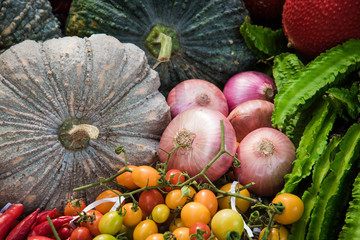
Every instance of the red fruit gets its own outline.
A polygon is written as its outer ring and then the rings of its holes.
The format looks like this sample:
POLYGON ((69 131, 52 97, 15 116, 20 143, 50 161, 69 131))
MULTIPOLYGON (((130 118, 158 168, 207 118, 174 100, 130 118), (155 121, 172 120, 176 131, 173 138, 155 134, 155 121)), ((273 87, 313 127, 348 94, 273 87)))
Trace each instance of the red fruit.
POLYGON ((311 60, 326 50, 331 48, 352 38, 360 39, 360 0, 286 0, 283 9, 282 20, 285 34, 287 37, 290 45, 294 47, 299 54, 311 60))
POLYGON ((244 3, 246 8, 249 12, 251 17, 256 19, 259 20, 273 20, 280 19, 281 17, 283 6, 285 0, 244 0, 244 3))

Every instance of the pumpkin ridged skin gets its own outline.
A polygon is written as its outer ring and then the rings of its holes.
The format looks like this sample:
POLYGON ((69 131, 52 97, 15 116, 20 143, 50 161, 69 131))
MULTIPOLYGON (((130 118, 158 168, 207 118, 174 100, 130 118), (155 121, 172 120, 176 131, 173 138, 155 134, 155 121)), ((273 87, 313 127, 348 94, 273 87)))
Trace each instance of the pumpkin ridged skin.
POLYGON ((66 35, 88 36, 94 33, 105 33, 117 38, 122 42, 130 42, 135 44, 145 51, 151 66, 156 65, 157 59, 147 48, 145 41, 151 30, 156 24, 161 24, 175 31, 179 41, 179 50, 171 55, 170 62, 163 62, 154 69, 159 72, 161 83, 159 90, 166 96, 176 84, 187 79, 202 79, 210 81, 222 89, 225 83, 232 75, 248 68, 254 63, 255 59, 242 38, 239 29, 248 13, 244 6, 242 0, 194 0, 190 1, 176 0, 167 1, 157 0, 141 0, 121 1, 99 0, 73 0, 66 26, 66 35))
POLYGON ((0 52, 15 44, 27 39, 41 41, 61 36, 60 23, 55 17, 52 12, 52 8, 48 0, 5 0, 0 2, 0 52))
MULTIPOLYGON (((157 72, 149 67, 144 51, 132 44, 121 43, 115 38, 99 33, 88 38, 68 37, 49 40, 42 43, 28 40, 14 46, 0 55, 0 126, 2 130, 0 134, 0 205, 4 205, 8 202, 22 202, 29 213, 38 207, 48 209, 55 207, 61 210, 70 199, 74 188, 98 181, 99 177, 109 177, 117 172, 124 164, 124 154, 116 155, 115 148, 121 145, 126 149, 129 165, 149 165, 158 160, 157 151, 161 134, 170 121, 170 111, 165 98, 158 90, 160 82, 157 72), (99 129, 98 139, 90 140, 88 146, 79 150, 67 150, 59 141, 58 130, 65 120, 77 118, 99 129)), ((90 203, 103 190, 101 186, 73 193, 75 197, 90 203)))

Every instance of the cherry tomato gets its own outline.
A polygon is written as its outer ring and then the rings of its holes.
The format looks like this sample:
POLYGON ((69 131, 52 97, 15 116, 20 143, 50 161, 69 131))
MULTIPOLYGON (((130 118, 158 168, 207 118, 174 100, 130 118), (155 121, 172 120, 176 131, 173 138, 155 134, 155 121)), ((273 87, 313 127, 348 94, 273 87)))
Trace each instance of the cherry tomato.
POLYGON ((132 203, 127 203, 123 206, 123 210, 125 214, 123 217, 123 224, 127 227, 134 227, 142 220, 143 214, 141 208, 138 206, 136 210, 132 208, 134 208, 134 204, 132 203))
POLYGON ((153 220, 157 223, 164 223, 169 218, 170 214, 170 208, 165 204, 158 204, 153 208, 152 213, 151 215, 153 220))
POLYGON ((192 225, 189 229, 190 240, 194 240, 199 239, 195 236, 190 236, 193 234, 197 234, 198 229, 203 232, 204 232, 201 236, 206 240, 211 236, 211 232, 210 228, 207 224, 200 222, 192 225))
POLYGON ((176 238, 176 240, 189 240, 189 228, 187 227, 181 227, 176 229, 172 232, 176 238))
POLYGON ((116 211, 111 211, 104 214, 99 223, 99 231, 103 234, 107 234, 114 235, 120 231, 122 226, 122 221, 123 217, 116 211))
POLYGON ((109 234, 102 234, 97 236, 92 240, 117 240, 117 238, 109 234))
MULTIPOLYGON (((236 198, 235 203, 236 206, 238 210, 242 213, 244 213, 249 209, 250 205, 250 201, 240 198, 236 198)), ((221 198, 218 199, 219 207, 221 209, 231 208, 229 196, 221 198)), ((232 183, 228 183, 224 185, 219 189, 225 192, 231 192, 231 187, 232 183)), ((238 193, 244 196, 249 197, 250 197, 250 193, 249 192, 247 189, 244 189, 239 192, 238 193)), ((237 184, 236 187, 238 189, 242 187, 244 187, 240 184, 237 184)), ((223 194, 218 194, 218 196, 221 196, 223 194)))
POLYGON ((169 231, 172 232, 176 229, 180 227, 185 227, 185 225, 181 219, 182 218, 176 218, 172 221, 171 222, 169 226, 169 231))
POLYGON ((210 218, 211 218, 210 212, 206 206, 200 203, 196 202, 190 202, 186 204, 185 204, 182 209, 180 213, 181 218, 183 222, 186 227, 190 227, 194 224, 200 222, 207 224, 210 222, 210 218))
POLYGON ((90 220, 85 223, 86 222, 81 222, 81 226, 88 228, 92 234, 92 235, 96 236, 101 234, 99 230, 99 223, 103 215, 102 213, 97 210, 90 210, 86 212, 86 216, 87 215, 91 217, 91 220, 90 220))
POLYGON ((281 202, 284 207, 285 207, 281 215, 277 214, 275 214, 274 219, 278 223, 286 225, 294 223, 300 219, 301 218, 304 211, 304 205, 301 199, 296 195, 288 193, 284 193, 277 195, 272 201, 272 203, 277 204, 281 202))
POLYGON ((133 240, 143 240, 145 239, 152 234, 157 233, 158 233, 158 229, 157 225, 153 220, 148 219, 141 221, 135 228, 133 234, 133 240))
MULTIPOLYGON (((112 190, 114 191, 109 190, 105 190, 97 196, 96 200, 98 200, 106 198, 110 198, 119 197, 116 193, 121 194, 121 192, 117 190, 112 190)), ((101 203, 94 208, 103 214, 104 214, 110 211, 110 210, 113 206, 116 203, 112 202, 104 202, 106 203, 101 203)))
POLYGON ((150 235, 144 240, 164 240, 164 237, 162 233, 155 233, 150 235))
POLYGON ((187 197, 183 195, 182 191, 179 189, 175 189, 166 194, 165 201, 166 205, 171 209, 175 209, 178 207, 184 206, 187 200, 187 197))
POLYGON ((150 189, 152 190, 142 191, 139 197, 139 201, 138 202, 141 209, 143 213, 143 219, 150 215, 154 207, 159 204, 163 204, 164 202, 164 198, 162 194, 159 190, 155 189, 150 189))
MULTIPOLYGON (((171 169, 166 172, 165 180, 169 180, 169 181, 171 185, 176 185, 176 184, 185 182, 186 179, 184 175, 181 175, 183 172, 179 170, 175 169, 171 169)), ((165 187, 165 191, 169 192, 170 191, 172 190, 172 187, 165 187)))
MULTIPOLYGON (((268 240, 287 240, 289 235, 289 231, 286 227, 282 226, 276 226, 272 227, 269 235, 267 239, 268 240)), ((260 231, 259 239, 261 239, 263 237, 264 233, 267 228, 265 228, 267 227, 263 228, 261 232, 260 231)))
POLYGON ((73 231, 73 228, 68 225, 69 224, 65 224, 59 228, 57 231, 59 238, 63 240, 63 239, 67 239, 70 238, 71 235, 73 231))
POLYGON ((93 238, 93 236, 88 228, 84 227, 79 227, 75 229, 74 230, 70 236, 70 240, 92 240, 93 238))
POLYGON ((218 201, 216 196, 213 192, 208 189, 203 189, 196 193, 194 197, 194 202, 198 202, 203 204, 204 205, 209 209, 211 217, 217 212, 218 208, 218 201))
MULTIPOLYGON (((116 177, 116 181, 123 186, 124 186, 130 190, 133 190, 138 188, 138 187, 134 182, 132 178, 132 172, 127 172, 129 171, 125 172, 116 177)), ((133 165, 128 165, 128 168, 132 170, 133 172, 133 170, 138 167, 133 165)), ((125 167, 122 167, 119 171, 119 172, 125 169, 125 167)))
POLYGON ((148 186, 157 186, 158 184, 158 180, 160 177, 160 175, 158 171, 154 168, 150 166, 142 165, 143 166, 139 166, 133 170, 132 175, 133 182, 139 187, 142 188, 148 186))
POLYGON ((69 216, 77 216, 79 212, 80 214, 82 211, 86 206, 85 202, 82 200, 80 199, 76 199, 71 201, 65 206, 64 213, 64 215, 69 216))
POLYGON ((226 234, 229 232, 234 231, 238 231, 240 235, 242 234, 244 227, 244 223, 242 217, 237 211, 230 209, 223 209, 219 211, 213 216, 213 217, 211 221, 211 229, 215 236, 220 240, 226 240, 226 234))

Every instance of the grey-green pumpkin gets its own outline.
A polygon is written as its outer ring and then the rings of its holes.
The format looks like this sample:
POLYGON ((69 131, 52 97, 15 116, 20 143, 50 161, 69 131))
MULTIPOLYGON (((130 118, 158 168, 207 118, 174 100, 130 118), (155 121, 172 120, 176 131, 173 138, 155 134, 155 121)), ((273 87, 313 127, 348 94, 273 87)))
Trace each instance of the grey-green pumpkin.
POLYGON ((47 209, 55 207, 62 209, 71 197, 78 197, 89 203, 96 198, 97 194, 106 189, 99 187, 73 193, 73 188, 98 181, 100 177, 109 177, 117 172, 124 164, 124 154, 116 155, 115 148, 122 145, 126 151, 129 164, 138 165, 150 165, 158 160, 157 151, 161 134, 170 121, 169 108, 164 97, 158 90, 160 84, 158 73, 149 67, 144 51, 132 44, 121 43, 115 38, 102 34, 97 34, 88 38, 66 37, 39 42, 28 40, 13 46, 0 55, 0 191, 0 206, 8 202, 22 202, 28 212, 38 207, 47 209))
POLYGON ((155 70, 159 72, 161 83, 159 90, 166 96, 175 85, 184 80, 197 78, 207 80, 222 88, 227 80, 236 73, 250 68, 255 59, 242 38, 239 29, 248 13, 242 0, 132 0, 128 1, 112 0, 73 0, 67 21, 66 30, 66 35, 88 36, 94 33, 104 33, 114 36, 122 42, 132 42, 144 50, 151 66, 155 66, 155 70), (167 39, 160 32, 171 38, 172 45, 170 58, 166 61, 169 56, 165 54, 160 65, 158 60, 161 44, 157 42, 167 39))
POLYGON ((52 38, 61 36, 60 23, 53 14, 51 5, 48 0, 2 0, 0 3, 0 52, 15 44, 27 39, 42 41, 52 38))

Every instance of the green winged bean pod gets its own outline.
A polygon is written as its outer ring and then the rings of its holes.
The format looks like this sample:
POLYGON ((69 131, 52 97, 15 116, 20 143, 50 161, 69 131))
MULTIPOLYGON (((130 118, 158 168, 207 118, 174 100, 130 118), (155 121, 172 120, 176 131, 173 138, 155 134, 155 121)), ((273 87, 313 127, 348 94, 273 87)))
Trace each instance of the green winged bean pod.
POLYGON ((344 211, 350 196, 352 184, 359 169, 359 167, 356 163, 360 156, 360 124, 353 124, 347 131, 343 137, 339 146, 339 150, 330 166, 330 170, 324 179, 321 185, 321 189, 315 203, 308 230, 307 239, 311 240, 322 239, 336 239, 337 233, 341 228, 340 222, 342 222, 344 215, 344 211))
POLYGON ((293 76, 276 96, 274 102, 275 107, 273 112, 272 119, 274 126, 281 130, 285 128, 288 122, 295 117, 297 113, 310 107, 317 99, 323 95, 328 88, 333 87, 346 81, 346 77, 352 72, 360 67, 360 51, 354 51, 354 49, 360 49, 360 40, 351 39, 344 43, 333 48, 322 54, 308 64, 300 71, 293 76))

